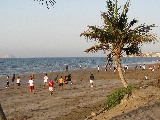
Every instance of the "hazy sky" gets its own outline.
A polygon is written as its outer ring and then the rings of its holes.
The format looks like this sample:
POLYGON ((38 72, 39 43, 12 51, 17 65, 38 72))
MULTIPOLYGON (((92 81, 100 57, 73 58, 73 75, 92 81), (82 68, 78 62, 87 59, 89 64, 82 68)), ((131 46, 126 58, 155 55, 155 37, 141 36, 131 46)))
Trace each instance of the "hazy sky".
MULTIPOLYGON (((94 53, 87 54, 83 52, 86 49, 93 45, 95 43, 86 42, 85 38, 79 36, 82 32, 88 29, 87 26, 90 25, 101 25, 103 22, 100 15, 100 11, 106 11, 106 0, 56 0, 57 3, 54 6, 54 8, 47 9, 47 7, 38 3, 33 0, 0 0, 0 56, 7 54, 11 54, 15 56, 20 58, 27 57, 74 57, 105 56, 102 51, 94 54, 94 53)), ((154 33, 157 33, 159 39, 160 35, 160 17, 159 13, 160 11, 159 7, 160 3, 160 0, 131 0, 131 4, 128 15, 129 19, 137 18, 139 21, 138 25, 142 23, 150 24, 155 23, 158 27, 153 30, 154 33)), ((157 43, 153 45, 146 45, 142 48, 143 52, 151 51, 160 52, 160 43, 157 43)), ((119 0, 119 5, 123 5, 126 0, 119 0)))

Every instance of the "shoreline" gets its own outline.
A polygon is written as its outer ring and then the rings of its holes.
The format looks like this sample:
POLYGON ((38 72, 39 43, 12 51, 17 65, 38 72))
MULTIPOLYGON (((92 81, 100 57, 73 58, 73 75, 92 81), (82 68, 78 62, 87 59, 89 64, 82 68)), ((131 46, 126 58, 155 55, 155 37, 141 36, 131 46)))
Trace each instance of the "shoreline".
MULTIPOLYGON (((83 69, 88 69, 88 68, 92 69, 93 68, 97 68, 97 66, 104 67, 105 67, 106 61, 106 57, 96 57, 95 59, 91 57, 91 59, 71 59, 72 58, 62 60, 62 62, 58 63, 53 63, 58 61, 56 60, 58 59, 46 59, 48 58, 40 59, 35 60, 37 59, 32 58, 28 60, 27 59, 21 60, 18 61, 18 60, 14 63, 12 63, 13 61, 14 60, 9 60, 8 63, 3 62, 5 61, 1 61, 1 63, 4 63, 4 67, 3 64, 0 68, 0 77, 6 76, 7 75, 11 76, 13 73, 19 75, 32 74, 36 74, 54 72, 64 71, 66 70, 65 68, 67 64, 66 63, 70 64, 69 66, 69 70, 79 70, 80 65, 81 65, 83 69), (45 60, 49 62, 49 63, 43 61, 45 60), (29 63, 33 63, 34 64, 29 64, 29 63), (10 63, 11 63, 13 64, 7 64, 10 63), (22 64, 25 63, 27 64, 22 64), (35 62, 36 61, 38 62, 35 62), (88 64, 85 64, 86 63, 88 64)), ((144 64, 159 64, 160 62, 157 62, 157 59, 159 58, 144 58, 146 59, 134 58, 136 59, 132 58, 128 57, 129 58, 124 58, 124 62, 122 59, 122 66, 126 65, 130 65, 131 67, 135 65, 144 64), (146 62, 143 62, 144 61, 146 62)), ((115 64, 112 65, 115 66, 115 64)))

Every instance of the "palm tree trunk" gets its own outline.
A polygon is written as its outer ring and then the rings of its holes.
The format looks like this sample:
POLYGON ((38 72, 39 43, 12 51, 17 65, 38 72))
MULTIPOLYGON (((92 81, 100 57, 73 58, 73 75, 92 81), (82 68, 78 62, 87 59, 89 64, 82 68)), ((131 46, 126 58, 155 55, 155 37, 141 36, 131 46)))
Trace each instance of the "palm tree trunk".
POLYGON ((5 115, 1 106, 1 103, 0 106, 0 120, 7 120, 7 119, 5 115))
POLYGON ((120 61, 120 57, 117 55, 115 55, 115 59, 117 66, 118 71, 120 79, 124 87, 127 88, 128 86, 128 85, 124 77, 122 70, 121 62, 120 61))

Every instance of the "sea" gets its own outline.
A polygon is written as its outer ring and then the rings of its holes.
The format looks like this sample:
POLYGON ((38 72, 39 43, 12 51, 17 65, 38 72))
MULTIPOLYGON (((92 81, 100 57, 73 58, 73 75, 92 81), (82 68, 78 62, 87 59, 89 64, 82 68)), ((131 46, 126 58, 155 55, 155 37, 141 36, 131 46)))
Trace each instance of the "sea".
MULTIPOLYGON (((106 61, 106 57, 51 57, 49 58, 0 58, 0 77, 3 76, 15 74, 18 75, 27 74, 44 73, 60 71, 65 71, 67 65, 69 70, 79 70, 81 65, 83 69, 90 68, 96 68, 97 66, 101 67, 105 67, 106 61)), ((130 67, 135 67, 135 65, 144 64, 152 64, 157 63, 159 62, 156 60, 160 60, 160 57, 124 57, 121 62, 123 67, 123 65, 127 65, 130 67)))

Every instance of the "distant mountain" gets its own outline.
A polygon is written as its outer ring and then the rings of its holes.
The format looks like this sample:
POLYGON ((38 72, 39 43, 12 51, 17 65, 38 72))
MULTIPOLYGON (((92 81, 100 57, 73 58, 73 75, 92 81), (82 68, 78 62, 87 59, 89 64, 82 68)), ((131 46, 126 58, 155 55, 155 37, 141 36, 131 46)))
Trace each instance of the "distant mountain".
POLYGON ((10 54, 6 54, 1 57, 3 58, 15 58, 15 56, 10 54))

